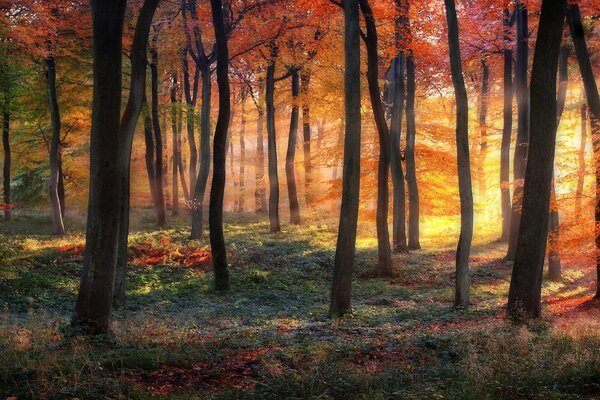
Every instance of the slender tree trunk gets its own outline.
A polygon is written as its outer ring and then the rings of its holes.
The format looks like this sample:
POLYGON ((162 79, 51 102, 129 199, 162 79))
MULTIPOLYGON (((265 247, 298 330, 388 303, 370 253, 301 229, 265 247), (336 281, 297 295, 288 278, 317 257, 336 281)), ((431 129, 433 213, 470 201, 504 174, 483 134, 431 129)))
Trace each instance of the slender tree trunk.
POLYGON ((297 225, 301 223, 299 204, 296 182, 295 171, 295 159, 299 118, 299 111, 298 98, 300 93, 299 84, 300 79, 298 69, 292 69, 292 99, 293 103, 292 108, 290 124, 289 137, 287 148, 285 169, 287 182, 290 211, 290 223, 297 225))
POLYGON ((548 231, 548 221, 557 124, 556 80, 561 39, 567 0, 543 0, 531 76, 531 127, 528 156, 522 206, 523 204, 516 254, 509 291, 508 311, 512 316, 539 317, 541 310, 541 290, 544 260, 548 231))
POLYGON ((265 87, 263 78, 259 78, 259 93, 257 111, 258 111, 257 128, 257 134, 256 167, 255 209, 257 213, 266 213, 268 208, 266 199, 265 178, 265 168, 264 145, 264 123, 265 113, 263 105, 265 101, 264 96, 265 87))
POLYGON ((149 32, 155 10, 160 0, 145 0, 141 9, 135 29, 131 50, 131 77, 128 101, 120 122, 119 135, 119 179, 118 183, 120 191, 118 252, 115 277, 113 302, 116 307, 124 305, 126 296, 125 287, 126 270, 128 258, 128 246, 130 199, 130 180, 131 158, 134 134, 139 116, 144 103, 145 96, 147 61, 146 57, 149 32))
POLYGON ((454 306, 459 307, 466 307, 469 303, 469 288, 470 284, 469 265, 469 260, 473 231, 473 200, 471 180, 470 163, 468 139, 468 100, 462 70, 459 40, 459 30, 454 0, 445 0, 448 28, 448 40, 452 79, 456 98, 456 131, 457 153, 459 188, 461 208, 461 223, 460 236, 456 253, 456 276, 455 299, 454 306))
POLYGON ((211 74, 210 64, 207 63, 200 66, 200 72, 202 81, 200 127, 200 168, 197 181, 195 187, 194 198, 192 206, 192 220, 191 239, 201 239, 203 236, 203 210, 204 200, 210 169, 210 164, 211 160, 210 153, 210 121, 211 99, 212 92, 211 89, 211 74))
MULTIPOLYGON (((340 118, 340 120, 337 139, 336 144, 336 148, 342 150, 343 152, 344 140, 344 135, 345 127, 344 120, 340 118)), ((338 171, 339 161, 336 156, 336 160, 334 160, 334 163, 332 173, 332 179, 337 181, 338 177, 338 171)))
POLYGON ((513 108, 512 106, 514 94, 512 73, 513 57, 511 46, 511 38, 510 15, 508 8, 508 0, 505 0, 503 21, 504 35, 504 49, 503 53, 504 57, 503 83, 504 93, 503 118, 503 126, 501 148, 500 182, 501 198, 502 230, 501 239, 506 240, 509 238, 511 221, 511 199, 509 182, 510 166, 510 152, 513 118, 513 108))
POLYGON ((3 113, 3 130, 2 137, 4 157, 3 168, 3 192, 4 214, 4 220, 9 222, 12 218, 11 211, 11 190, 10 186, 11 178, 11 159, 12 157, 10 143, 10 98, 8 92, 4 92, 3 113))
POLYGON ((53 55, 49 55, 45 60, 46 66, 46 79, 48 96, 52 125, 52 136, 49 150, 50 166, 50 175, 48 187, 50 202, 52 207, 53 227, 54 234, 61 236, 65 234, 63 219, 58 191, 59 179, 60 148, 60 143, 61 123, 56 91, 56 75, 55 60, 53 55))
POLYGON ((244 91, 242 92, 241 107, 241 116, 239 136, 240 144, 239 178, 239 188, 238 203, 237 212, 244 212, 245 204, 245 185, 246 187, 245 178, 246 150, 245 137, 245 131, 247 122, 246 119, 246 92, 244 91))
POLYGON ((316 145, 317 151, 320 151, 322 147, 322 143, 324 138, 325 128, 325 121, 323 117, 322 117, 318 119, 317 124, 317 141, 316 145))
POLYGON ((277 148, 276 139, 275 116, 274 94, 275 88, 275 58, 276 54, 273 54, 271 59, 268 64, 266 72, 266 99, 267 121, 268 145, 268 163, 269 185, 269 212, 270 228, 271 232, 279 232, 281 228, 279 216, 279 185, 277 161, 277 148))
POLYGON ((351 290, 352 274, 355 262, 355 248, 359 202, 360 166, 361 125, 360 102, 361 95, 360 82, 360 25, 358 0, 345 0, 343 4, 344 12, 344 41, 345 63, 344 77, 345 133, 344 158, 342 193, 342 199, 333 275, 330 308, 330 314, 339 315, 347 313, 351 308, 351 290))
POLYGON ((215 289, 220 290, 228 290, 230 286, 226 249, 223 230, 223 204, 226 175, 226 150, 227 134, 230 121, 230 115, 231 109, 230 105, 229 66, 229 59, 227 41, 223 19, 222 0, 211 0, 212 14, 216 40, 217 62, 217 79, 219 95, 219 110, 214 139, 214 165, 209 208, 209 220, 210 240, 215 278, 215 289))
POLYGON ((66 211, 66 207, 65 184, 65 178, 63 170, 62 156, 63 155, 59 153, 60 156, 58 162, 58 167, 59 175, 58 184, 58 188, 57 188, 61 213, 62 218, 64 219, 66 211))
POLYGON ((600 193, 600 99, 593 72, 587 45, 585 40, 581 17, 578 5, 575 3, 569 5, 567 14, 568 18, 569 26, 585 90, 587 103, 590 113, 590 127, 594 157, 596 181, 595 186, 595 224, 596 228, 595 235, 597 276, 598 280, 596 297, 600 299, 600 193))
POLYGON ((166 223, 166 219, 167 209, 164 188, 165 183, 164 172, 163 140, 159 118, 158 97, 158 54, 156 46, 156 36, 153 36, 152 45, 150 51, 152 61, 150 65, 151 77, 151 94, 152 98, 151 115, 154 136, 155 150, 155 166, 154 168, 156 176, 156 201, 154 205, 157 215, 157 220, 158 226, 163 227, 166 223))
POLYGON ((580 146, 578 154, 578 175, 576 193, 576 215, 581 215, 581 205, 582 201, 586 169, 585 155, 585 151, 587 143, 587 104, 583 103, 580 110, 581 120, 581 131, 580 146))
POLYGON ((192 195, 195 190, 195 185, 197 178, 197 173, 198 155, 195 136, 195 119, 194 115, 199 74, 198 68, 195 69, 193 92, 191 87, 189 73, 189 65, 186 51, 182 56, 182 63, 184 90, 187 108, 186 111, 186 120, 188 143, 190 156, 189 175, 189 190, 192 195))
POLYGON ((411 50, 407 58, 407 86, 406 109, 406 127, 407 125, 405 158, 406 160, 406 176, 408 192, 409 204, 408 239, 408 248, 412 250, 416 250, 421 248, 420 242, 419 203, 419 198, 418 185, 416 175, 415 150, 416 129, 415 110, 415 96, 416 82, 414 58, 411 50))
POLYGON ((370 97, 378 133, 379 141, 378 188, 376 219, 378 246, 378 259, 377 272, 378 276, 391 276, 393 272, 391 266, 391 252, 389 240, 388 221, 388 206, 389 198, 388 173, 390 166, 390 138, 378 82, 378 40, 375 22, 368 0, 358 0, 365 20, 367 33, 365 41, 367 49, 367 60, 368 66, 367 75, 370 97))
POLYGON ((489 81, 490 70, 487 61, 484 57, 481 61, 482 73, 482 83, 480 95, 480 103, 478 120, 480 132, 480 150, 478 168, 479 196, 484 199, 487 188, 484 164, 487 154, 488 145, 487 140, 487 120, 489 97, 490 88, 489 81))
POLYGON ((171 110, 170 117, 171 115, 172 145, 172 215, 175 216, 179 215, 179 177, 178 173, 179 169, 179 160, 180 156, 179 145, 177 119, 177 89, 178 83, 177 78, 177 74, 173 73, 171 77, 171 87, 170 92, 171 110))
MULTIPOLYGON (((548 243, 548 276, 550 280, 557 281, 561 280, 560 240, 560 224, 558 204, 556 200, 555 185, 555 174, 553 170, 551 186, 551 192, 548 243)), ((566 96, 568 84, 568 60, 571 48, 564 44, 561 48, 559 58, 559 84, 557 96, 557 127, 559 127, 566 100, 566 96)))
POLYGON ((305 201, 308 209, 312 208, 313 204, 313 191, 312 184, 313 180, 311 146, 311 128, 310 105, 308 97, 309 93, 311 75, 310 71, 304 69, 300 77, 301 83, 301 90, 303 102, 302 104, 303 148, 303 155, 305 178, 305 201))
POLYGON ((157 202, 157 187, 155 163, 155 155, 156 149, 154 141, 152 122, 148 108, 147 101, 148 100, 144 99, 143 111, 144 115, 144 131, 145 153, 145 162, 147 174, 148 175, 150 192, 153 206, 156 210, 157 202))
POLYGON ((394 58, 392 68, 392 86, 393 92, 391 113, 390 136, 390 161, 393 189, 393 243, 394 251, 399 252, 403 252, 407 251, 406 225, 406 207, 404 174, 402 166, 401 147, 401 139, 402 117, 405 95, 404 74, 405 54, 403 50, 394 58))
POLYGON ((528 60, 528 38, 529 34, 528 27, 528 11, 524 1, 517 0, 515 9, 516 17, 516 42, 515 86, 518 114, 518 125, 516 143, 513 164, 513 173, 514 191, 512 201, 511 223, 509 241, 507 255, 507 260, 513 260, 515 256, 521 216, 521 209, 523 193, 523 183, 527 159, 530 123, 529 109, 530 107, 529 92, 527 82, 528 60))
POLYGON ((119 135, 121 106, 122 50, 122 36, 126 4, 126 0, 91 0, 94 38, 93 57, 94 88, 90 152, 90 184, 85 254, 79 291, 72 320, 72 324, 87 333, 103 333, 110 330, 110 324, 118 249, 121 204, 120 175, 120 139, 119 135))

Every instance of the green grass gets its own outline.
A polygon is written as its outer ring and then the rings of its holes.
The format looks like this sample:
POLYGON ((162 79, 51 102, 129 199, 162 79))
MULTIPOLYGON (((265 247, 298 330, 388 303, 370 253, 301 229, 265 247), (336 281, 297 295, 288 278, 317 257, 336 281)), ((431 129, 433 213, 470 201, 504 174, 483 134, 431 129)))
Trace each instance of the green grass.
MULTIPOLYGON (((504 317, 503 310, 511 267, 502 261, 504 244, 482 238, 474 246, 472 265, 472 306, 466 310, 453 310, 453 255, 450 242, 408 254, 394 255, 394 278, 373 279, 376 250, 370 240, 359 240, 353 292, 353 313, 344 319, 331 319, 327 314, 337 224, 308 221, 303 227, 284 226, 281 234, 270 234, 265 219, 251 215, 227 215, 226 233, 233 289, 227 293, 214 292, 210 269, 181 266, 181 251, 190 246, 206 249, 206 243, 188 241, 187 219, 183 216, 161 231, 155 231, 150 214, 135 212, 131 244, 148 244, 168 255, 156 265, 140 265, 140 258, 133 259, 127 275, 128 304, 114 313, 114 336, 105 338, 70 337, 68 323, 78 287, 81 255, 70 250, 83 242, 82 222, 75 219, 68 223, 71 230, 63 240, 51 237, 49 221, 45 216, 18 215, 14 223, 0 225, 0 398, 87 399, 246 399, 312 398, 327 399, 579 399, 600 398, 600 324, 597 304, 586 311, 573 310, 564 315, 545 310, 545 319, 529 326, 512 326, 504 317)), ((563 283, 545 283, 544 296, 572 301, 590 295, 586 283, 592 276, 567 266, 563 283)), ((370 227, 363 227, 361 239, 371 236, 370 227)))

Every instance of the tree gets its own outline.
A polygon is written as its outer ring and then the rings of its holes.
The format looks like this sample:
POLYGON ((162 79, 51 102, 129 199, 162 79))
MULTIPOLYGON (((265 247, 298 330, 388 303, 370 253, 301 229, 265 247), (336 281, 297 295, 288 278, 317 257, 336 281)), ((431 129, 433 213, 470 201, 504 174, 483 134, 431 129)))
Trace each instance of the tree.
POLYGON ((299 116, 299 111, 298 98, 300 94, 300 80, 298 68, 292 67, 291 71, 292 99, 292 109, 290 123, 289 136, 286 155, 286 162, 285 167, 290 210, 290 223, 297 225, 301 222, 295 174, 295 156, 297 144, 297 140, 299 116))
POLYGON ((5 89, 3 95, 3 104, 2 108, 3 122, 2 139, 4 156, 3 163, 3 202, 4 220, 9 222, 12 218, 11 213, 11 190, 10 186, 11 180, 11 165, 12 157, 10 143, 10 94, 8 89, 5 89))
POLYGON ((521 214, 523 191, 523 182, 527 160, 528 147, 530 123, 529 120, 530 107, 529 92, 527 83, 528 67, 528 55, 529 49, 528 39, 529 35, 528 26, 528 11, 525 3, 521 0, 517 0, 515 4, 516 22, 516 42, 515 81, 515 88, 518 112, 518 126, 513 165, 513 180, 514 184, 509 242, 507 254, 507 259, 512 261, 515 257, 521 214))
POLYGON ((345 133, 342 199, 339 224, 331 292, 330 313, 337 315, 343 315, 351 309, 351 291, 352 273, 355 261, 355 251, 359 198, 360 171, 361 118, 360 111, 360 40, 359 9, 358 0, 345 0, 343 4, 344 14, 344 45, 345 63, 344 82, 345 116, 345 133))
POLYGON ((404 72, 406 57, 405 47, 406 43, 408 3, 403 0, 396 0, 396 6, 398 15, 396 19, 396 30, 395 34, 398 48, 396 56, 392 61, 390 72, 392 77, 390 85, 391 103, 390 146, 390 162, 393 190, 393 243, 394 251, 402 252, 407 250, 406 236, 405 195, 404 173, 402 168, 401 143, 402 115, 404 107, 405 88, 404 79, 404 72))
POLYGON ((220 290, 226 290, 230 288, 226 248, 223 230, 223 203, 226 178, 226 167, 227 133, 229 128, 231 107, 230 102, 229 67, 229 55, 223 15, 223 5, 221 0, 211 0, 212 17, 216 40, 217 66, 216 70, 219 95, 219 109, 213 145, 213 159, 214 165, 209 207, 209 220, 210 240, 215 278, 215 289, 220 290))
POLYGON ((500 181, 501 197, 502 229, 501 239, 508 239, 509 237, 511 222, 511 199, 509 183, 510 157, 510 149, 512 132, 513 114, 513 107, 512 107, 514 95, 512 70, 513 62, 513 54, 511 46, 511 31, 510 12, 508 8, 508 0, 504 0, 503 17, 503 40, 504 44, 503 55, 503 96, 504 100, 503 109, 503 125, 501 147, 500 181))
POLYGON ((468 138, 468 100, 462 70, 459 40, 459 30, 454 0, 445 0, 448 29, 448 38, 451 72, 456 99, 456 138, 458 169, 459 187, 461 210, 461 223, 460 236, 456 252, 456 281, 454 306, 459 307, 466 307, 469 303, 469 288, 470 284, 469 267, 469 258, 473 233, 473 205, 468 138))
MULTIPOLYGON (((378 65, 379 61, 378 52, 378 40, 375 22, 371 8, 367 0, 359 0, 360 8, 365 19, 366 33, 363 37, 367 48, 367 76, 370 98, 379 138, 379 154, 377 184, 377 206, 376 217, 378 248, 378 254, 377 275, 382 276, 390 276, 392 272, 388 225, 388 206, 389 198, 388 173, 390 166, 389 156, 390 152, 390 136, 385 116, 378 80, 378 65)), ((404 209, 404 201, 400 206, 404 209)))
POLYGON ((94 87, 92 123, 90 150, 90 189, 85 254, 79 291, 71 323, 87 333, 103 333, 109 331, 113 297, 119 237, 119 227, 121 211, 121 199, 119 167, 121 90, 122 70, 122 36, 126 4, 126 0, 91 0, 94 37, 93 59, 94 87))
POLYGON ((593 73, 589 53, 585 39, 579 7, 576 3, 570 3, 568 7, 567 17, 581 76, 583 81, 587 104, 589 111, 590 129, 592 137, 595 166, 596 186, 595 221, 596 228, 595 232, 596 258, 597 278, 598 282, 597 287, 596 297, 600 299, 600 200, 600 104, 600 98, 593 73))
POLYGON ((541 312, 541 290, 544 260, 548 231, 548 221, 557 124, 556 80, 563 24, 567 0, 543 0, 540 21, 534 55, 531 79, 531 125, 528 156, 523 193, 522 211, 515 260, 510 285, 508 301, 508 313, 514 316, 539 317, 541 312))

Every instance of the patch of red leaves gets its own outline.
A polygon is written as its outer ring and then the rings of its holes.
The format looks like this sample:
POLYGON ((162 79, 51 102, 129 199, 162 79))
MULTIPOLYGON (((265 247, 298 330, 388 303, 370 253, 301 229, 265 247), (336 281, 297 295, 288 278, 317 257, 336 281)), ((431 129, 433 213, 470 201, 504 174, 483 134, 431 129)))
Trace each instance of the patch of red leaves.
POLYGON ((147 243, 139 243, 129 246, 129 256, 130 262, 134 265, 140 266, 147 265, 156 265, 161 264, 165 262, 169 254, 169 250, 162 248, 157 248, 153 247, 151 243, 145 242, 147 243))
POLYGON ((588 296, 584 296, 580 297, 574 297, 552 298, 545 299, 544 301, 551 313, 558 316, 567 315, 573 315, 576 313, 580 313, 590 315, 600 316, 600 299, 594 299, 588 296))
POLYGON ((412 368, 410 364, 407 361, 407 353, 398 349, 390 348, 386 346, 383 346, 371 351, 367 351, 363 349, 356 349, 355 355, 351 357, 349 361, 353 368, 358 369, 366 373, 373 373, 380 372, 391 365, 403 365, 408 369, 412 368))
POLYGON ((79 258, 84 255, 85 245, 84 243, 78 243, 80 244, 71 245, 71 244, 58 247, 57 250, 62 253, 66 253, 68 255, 73 258, 79 258))
POLYGON ((268 347, 247 351, 228 357, 218 363, 208 362, 195 363, 187 367, 181 367, 165 366, 157 370, 133 373, 126 375, 126 379, 152 394, 163 394, 174 393, 192 389, 196 390, 200 389, 215 392, 226 387, 248 390, 252 390, 257 382, 253 379, 260 364, 260 357, 269 351, 268 347))
POLYGON ((210 252, 203 249, 192 247, 183 247, 179 249, 179 255, 175 256, 174 259, 176 261, 180 264, 186 267, 197 269, 204 271, 210 270, 212 263, 212 256, 210 252))

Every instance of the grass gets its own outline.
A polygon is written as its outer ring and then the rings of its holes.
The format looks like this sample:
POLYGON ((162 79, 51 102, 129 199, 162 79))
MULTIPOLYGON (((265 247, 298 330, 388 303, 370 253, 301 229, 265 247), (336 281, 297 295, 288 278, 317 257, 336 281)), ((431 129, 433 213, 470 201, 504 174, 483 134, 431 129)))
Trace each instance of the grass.
POLYGON ((135 212, 127 280, 128 304, 114 313, 114 336, 107 338, 70 337, 68 324, 79 281, 83 224, 77 219, 67 222, 73 231, 60 240, 49 235, 49 219, 42 215, 20 215, 13 223, 0 225, 0 398, 71 399, 277 399, 281 398, 358 399, 581 399, 600 398, 600 305, 590 302, 592 271, 566 265, 563 283, 544 283, 545 318, 528 326, 513 326, 503 314, 511 267, 502 260, 505 244, 481 237, 474 246, 472 260, 472 306, 465 310, 453 310, 453 238, 428 242, 426 250, 393 256, 395 275, 392 279, 373 279, 376 252, 368 225, 361 228, 353 290, 353 313, 344 319, 330 319, 327 310, 337 224, 307 221, 303 227, 284 226, 281 234, 270 234, 265 219, 250 215, 227 215, 226 233, 233 289, 227 293, 214 292, 205 243, 188 241, 187 218, 175 219, 167 229, 157 232, 148 213, 135 212))

